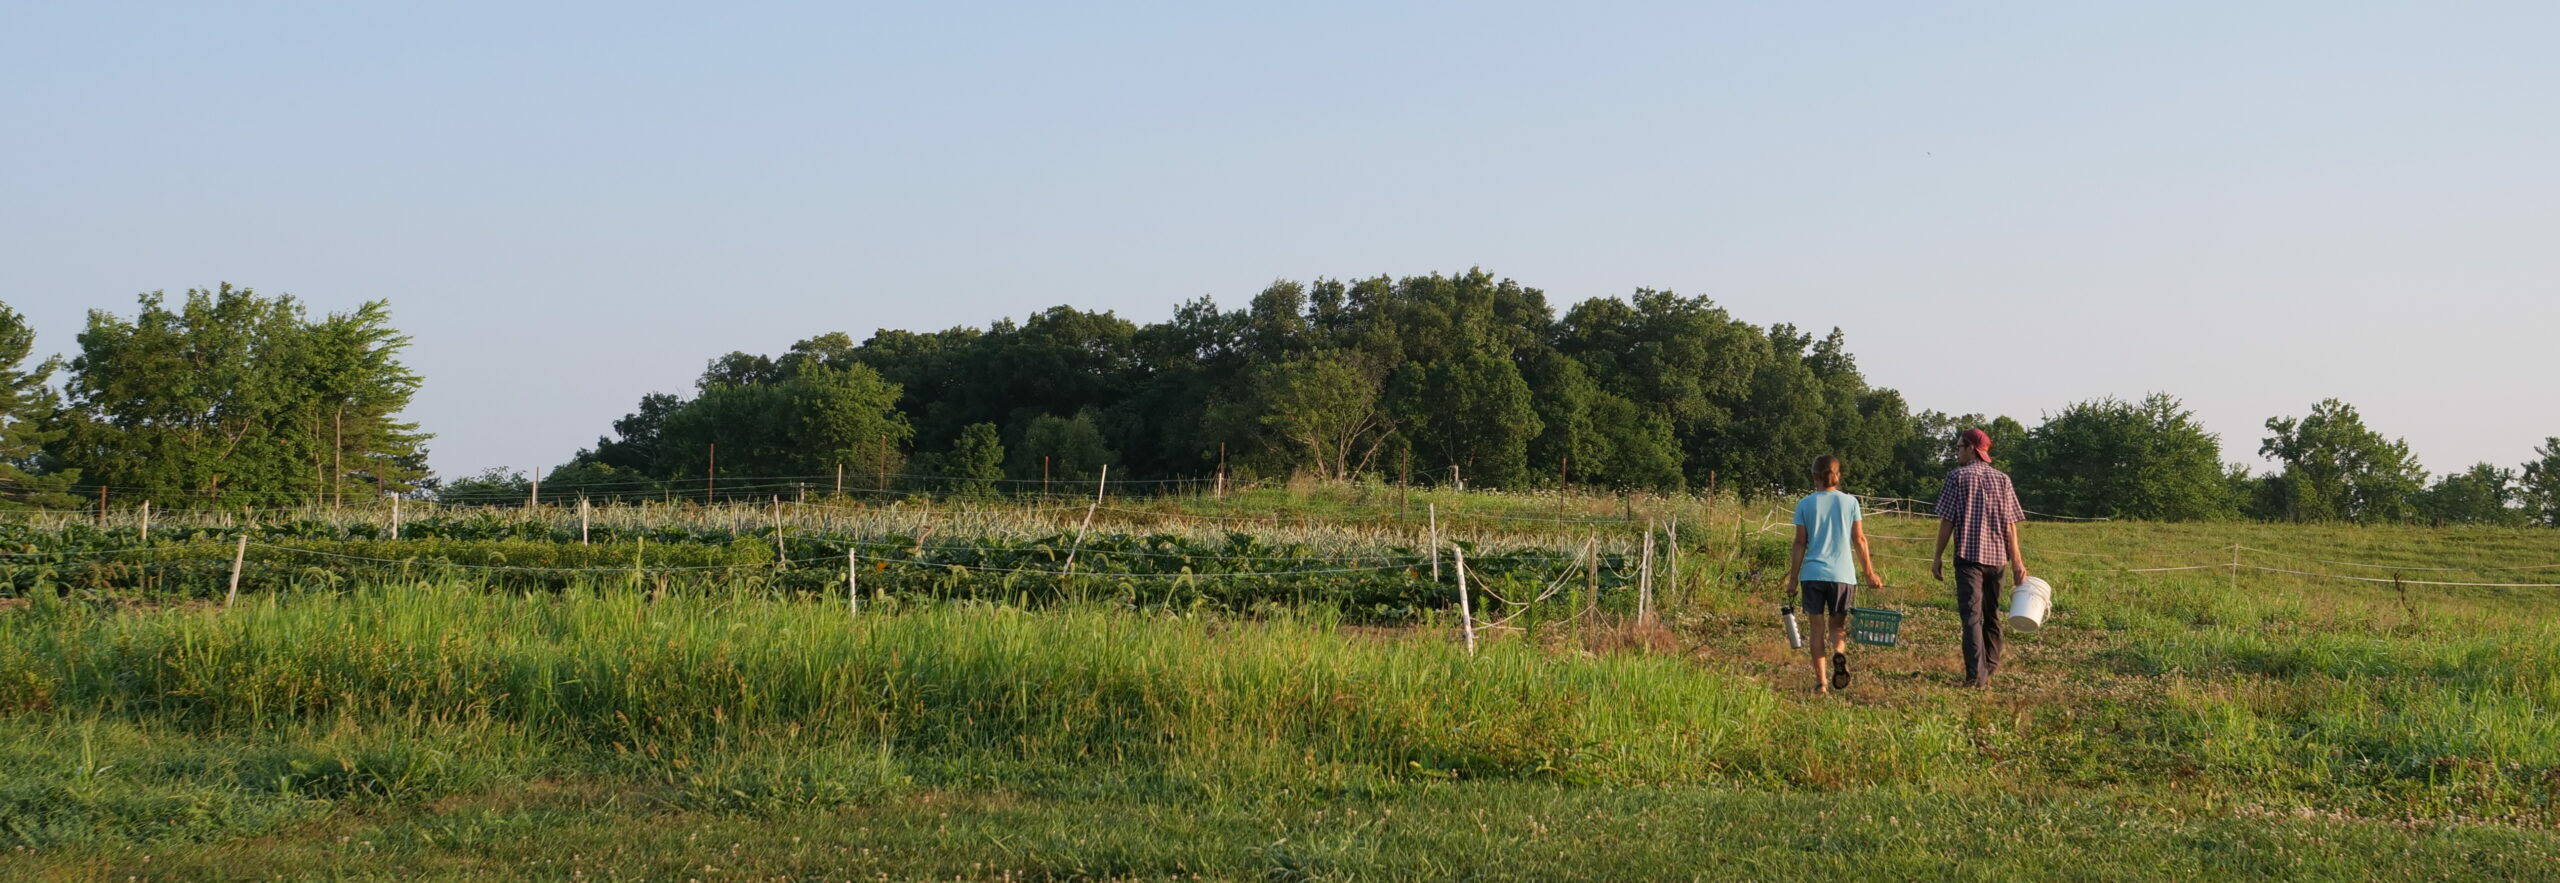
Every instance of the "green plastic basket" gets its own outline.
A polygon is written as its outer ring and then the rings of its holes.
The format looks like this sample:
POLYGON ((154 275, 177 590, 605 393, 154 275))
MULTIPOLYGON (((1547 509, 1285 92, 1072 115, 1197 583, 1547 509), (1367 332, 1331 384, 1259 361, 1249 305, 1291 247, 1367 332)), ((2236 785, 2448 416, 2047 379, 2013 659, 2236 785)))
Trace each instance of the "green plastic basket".
POLYGON ((1853 607, 1849 627, 1851 639, 1861 645, 1884 647, 1897 647, 1899 643, 1899 630, 1904 614, 1898 610, 1866 607, 1853 607))

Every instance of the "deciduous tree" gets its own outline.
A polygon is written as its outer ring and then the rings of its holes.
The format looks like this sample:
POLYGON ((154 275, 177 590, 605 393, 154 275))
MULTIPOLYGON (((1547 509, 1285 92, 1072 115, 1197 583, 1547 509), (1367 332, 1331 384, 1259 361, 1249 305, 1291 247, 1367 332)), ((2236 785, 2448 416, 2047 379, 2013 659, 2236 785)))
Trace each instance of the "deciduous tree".
POLYGON ((81 352, 70 364, 63 436, 49 448, 64 467, 82 471, 83 479, 159 499, 164 505, 188 497, 229 505, 289 505, 339 498, 353 487, 405 491, 417 480, 426 436, 399 418, 421 381, 397 359, 410 340, 390 327, 387 305, 375 301, 313 323, 297 300, 224 284, 213 290, 190 290, 173 309, 159 292, 144 295, 132 320, 95 310, 78 339, 81 352))
POLYGON ((2426 475, 2404 441, 2389 439, 2366 427, 2355 408, 2334 398, 2319 403, 2303 418, 2272 418, 2265 424, 2270 434, 2260 448, 2261 455, 2278 459, 2286 468, 2270 484, 2281 503, 2282 517, 2295 521, 2347 521, 2371 523, 2405 520, 2414 514, 2413 498, 2425 485, 2426 475))

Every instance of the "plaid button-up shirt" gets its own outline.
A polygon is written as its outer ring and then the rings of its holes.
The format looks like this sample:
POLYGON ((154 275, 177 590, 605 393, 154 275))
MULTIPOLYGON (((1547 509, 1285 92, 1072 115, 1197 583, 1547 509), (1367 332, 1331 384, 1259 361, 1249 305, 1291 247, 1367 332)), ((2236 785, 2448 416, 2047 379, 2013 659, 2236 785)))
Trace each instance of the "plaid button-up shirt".
POLYGON ((2016 523, 2025 520, 2025 512, 2018 502, 2010 476, 1978 460, 1956 469, 1947 475, 1935 504, 1935 513, 1940 519, 1955 523, 1954 548, 1956 558, 1996 567, 2008 564, 2008 545, 2016 523))

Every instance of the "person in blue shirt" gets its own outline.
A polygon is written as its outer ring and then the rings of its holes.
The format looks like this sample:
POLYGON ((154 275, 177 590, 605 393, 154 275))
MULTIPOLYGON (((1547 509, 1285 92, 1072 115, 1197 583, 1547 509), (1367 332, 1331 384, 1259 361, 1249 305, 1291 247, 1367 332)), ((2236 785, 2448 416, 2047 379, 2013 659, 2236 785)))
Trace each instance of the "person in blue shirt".
POLYGON ((1801 606, 1816 638, 1807 643, 1816 678, 1816 693, 1825 694, 1849 684, 1846 638, 1856 582, 1862 569, 1873 588, 1884 588, 1883 579, 1873 566, 1858 499, 1839 491, 1842 467, 1838 457, 1826 455, 1816 459, 1811 475, 1820 490, 1801 499, 1794 513, 1795 536, 1786 583, 1799 587, 1801 606))

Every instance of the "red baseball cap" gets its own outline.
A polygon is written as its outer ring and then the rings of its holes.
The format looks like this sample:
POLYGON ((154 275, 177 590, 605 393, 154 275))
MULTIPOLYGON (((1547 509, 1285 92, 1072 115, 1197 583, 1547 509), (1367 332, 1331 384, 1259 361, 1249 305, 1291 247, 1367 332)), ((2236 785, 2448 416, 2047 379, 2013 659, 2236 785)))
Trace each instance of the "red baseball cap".
POLYGON ((1957 437, 1958 445, 1986 452, 1992 447, 1992 440, 1986 431, 1976 428, 1962 430, 1957 437))

